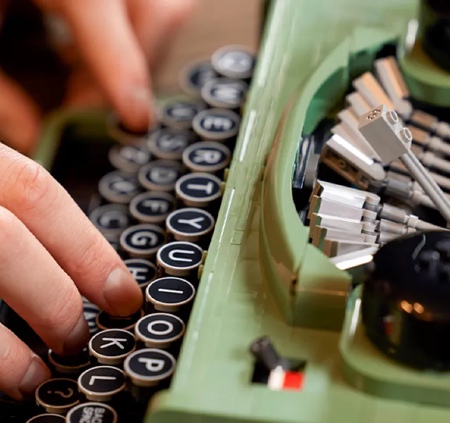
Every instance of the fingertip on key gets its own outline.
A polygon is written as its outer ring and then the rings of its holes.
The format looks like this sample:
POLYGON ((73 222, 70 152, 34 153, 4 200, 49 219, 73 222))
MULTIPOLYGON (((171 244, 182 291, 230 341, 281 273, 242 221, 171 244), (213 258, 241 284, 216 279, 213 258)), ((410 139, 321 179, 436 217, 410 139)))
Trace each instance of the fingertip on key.
POLYGON ((19 385, 19 393, 21 397, 15 399, 28 399, 33 396, 35 391, 41 383, 51 378, 51 374, 49 369, 39 357, 33 354, 30 364, 23 377, 19 385))
POLYGON ((124 124, 127 128, 133 131, 144 131, 150 127, 156 122, 155 101, 149 88, 139 86, 130 90, 125 94, 123 102, 123 110, 119 113, 124 124))
POLYGON ((103 295, 110 308, 109 313, 120 316, 127 316, 132 314, 141 308, 143 303, 143 296, 139 286, 129 272, 119 267, 118 267, 110 272, 103 289, 103 295))
POLYGON ((76 324, 69 335, 64 341, 63 348, 61 354, 64 355, 72 355, 80 352, 87 344, 89 340, 90 334, 88 325, 85 318, 83 314, 81 314, 76 324))

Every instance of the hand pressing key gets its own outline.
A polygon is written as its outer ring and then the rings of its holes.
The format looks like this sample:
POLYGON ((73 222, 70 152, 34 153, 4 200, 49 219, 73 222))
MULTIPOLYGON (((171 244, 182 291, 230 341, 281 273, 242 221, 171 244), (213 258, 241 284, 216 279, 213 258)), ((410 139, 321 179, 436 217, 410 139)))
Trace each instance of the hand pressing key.
MULTIPOLYGON (((89 333, 83 314, 80 293, 109 313, 115 315, 130 315, 142 306, 142 294, 137 284, 117 254, 86 217, 67 193, 44 169, 29 159, 0 143, 0 297, 24 318, 56 354, 75 353, 87 344, 89 333)), ((68 24, 80 56, 96 83, 82 88, 100 90, 114 107, 125 124, 132 130, 143 130, 150 124, 152 109, 150 79, 147 68, 155 60, 160 44, 182 21, 194 4, 194 0, 78 0, 34 0, 38 5, 47 11, 59 14, 68 24)), ((31 395, 39 384, 50 377, 50 371, 40 359, 8 329, 0 325, 0 390, 18 400, 31 395)), ((0 137, 22 152, 30 152, 39 131, 39 109, 19 86, 0 73, 0 137)), ((0 19, 3 9, 4 1, 0 0, 0 19)))
MULTIPOLYGON (((80 293, 110 314, 125 316, 137 311, 142 304, 141 290, 118 255, 83 213, 64 189, 39 165, 0 143, 0 178, 2 185, 0 192, 0 297, 22 316, 53 351, 58 354, 74 353, 83 348, 89 339, 88 327, 83 315, 83 308, 80 293)), ((5 327, 0 326, 0 390, 17 399, 30 395, 41 382, 50 377, 50 373, 42 361, 31 352, 27 346, 5 327)))
MULTIPOLYGON (((154 108, 151 92, 151 80, 149 70, 156 63, 167 47, 167 42, 186 19, 195 4, 195 0, 47 0, 33 0, 47 15, 56 16, 66 24, 69 30, 69 41, 60 47, 60 52, 71 69, 64 105, 76 107, 109 103, 115 108, 122 121, 130 130, 139 131, 145 130, 151 124, 154 108)), ((33 151, 40 130, 41 120, 39 107, 23 89, 0 70, 0 140, 6 140, 8 144, 22 152, 28 154, 33 151)), ((0 0, 0 26, 2 21, 2 13, 7 13, 6 0, 0 0)))

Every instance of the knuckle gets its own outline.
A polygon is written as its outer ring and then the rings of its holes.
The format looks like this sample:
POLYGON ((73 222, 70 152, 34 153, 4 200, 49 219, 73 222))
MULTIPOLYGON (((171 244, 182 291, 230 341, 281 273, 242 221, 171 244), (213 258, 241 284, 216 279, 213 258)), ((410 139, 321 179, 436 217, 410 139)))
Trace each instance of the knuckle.
POLYGON ((8 189, 8 196, 7 200, 9 208, 22 210, 27 212, 32 211, 37 212, 42 209, 42 205, 50 203, 54 200, 57 193, 55 182, 47 171, 40 165, 30 160, 24 160, 19 163, 16 163, 16 167, 9 178, 8 189))

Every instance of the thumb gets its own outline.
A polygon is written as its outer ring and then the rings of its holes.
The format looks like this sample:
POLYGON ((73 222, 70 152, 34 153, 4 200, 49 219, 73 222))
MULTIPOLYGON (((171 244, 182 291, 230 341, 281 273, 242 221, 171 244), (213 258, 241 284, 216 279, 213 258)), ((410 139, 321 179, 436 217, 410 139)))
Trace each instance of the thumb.
POLYGON ((13 80, 0 71, 0 141, 14 148, 24 154, 31 154, 36 146, 40 130, 40 114, 36 105, 24 90, 13 80))

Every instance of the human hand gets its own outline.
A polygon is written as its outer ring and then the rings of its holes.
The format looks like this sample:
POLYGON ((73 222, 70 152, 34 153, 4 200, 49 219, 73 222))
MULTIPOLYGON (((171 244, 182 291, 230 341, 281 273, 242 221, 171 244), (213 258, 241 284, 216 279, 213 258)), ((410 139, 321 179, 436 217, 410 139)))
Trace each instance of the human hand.
MULTIPOLYGON (((68 26, 73 43, 61 50, 72 71, 68 84, 65 105, 71 107, 103 104, 107 103, 113 106, 126 126, 135 131, 146 130, 154 116, 152 103, 150 71, 166 47, 167 42, 185 20, 195 5, 195 0, 95 0, 33 0, 45 13, 59 16, 68 26)), ((0 71, 0 138, 21 152, 27 154, 32 152, 39 137, 41 118, 39 108, 21 87, 0 71)))
MULTIPOLYGON (((0 192, 0 297, 24 318, 49 347, 58 354, 68 354, 77 352, 86 345, 89 337, 88 327, 83 315, 83 308, 80 293, 112 315, 130 315, 141 307, 143 299, 140 289, 119 256, 84 214, 64 189, 41 166, 0 143, 0 178, 2 185, 0 192)), ((0 390, 18 399, 31 394, 40 383, 50 377, 50 373, 40 358, 34 355, 28 347, 6 328, 0 325, 0 390)))
MULTIPOLYGON (((50 348, 58 354, 75 353, 87 344, 89 334, 82 308, 81 294, 112 315, 128 315, 138 310, 143 302, 141 291, 118 255, 82 212, 68 194, 42 167, 10 148, 0 144, 0 297, 25 319, 50 348)), ((67 19, 80 53, 102 91, 116 109, 124 123, 132 129, 139 130, 148 126, 151 118, 151 88, 148 66, 156 58, 158 42, 167 37, 179 23, 193 4, 193 0, 89 0, 36 1, 41 7, 59 13, 67 19)), ((17 399, 21 399, 32 394, 37 386, 51 376, 48 368, 28 347, 6 328, 0 325, 0 390, 17 399)), ((37 107, 19 86, 0 73, 0 135, 21 151, 28 151, 39 130, 40 117, 37 107)))

